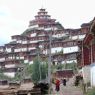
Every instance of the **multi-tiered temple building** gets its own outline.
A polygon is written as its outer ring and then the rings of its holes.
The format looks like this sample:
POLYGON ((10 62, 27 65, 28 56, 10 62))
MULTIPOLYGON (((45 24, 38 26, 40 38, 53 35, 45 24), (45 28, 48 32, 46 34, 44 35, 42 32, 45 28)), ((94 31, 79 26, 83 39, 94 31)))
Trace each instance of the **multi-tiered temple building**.
POLYGON ((77 53, 79 52, 78 49, 77 43, 78 41, 83 39, 88 30, 89 29, 88 24, 84 24, 78 29, 64 29, 64 27, 58 22, 56 22, 56 19, 52 19, 50 15, 49 16, 45 9, 41 8, 35 17, 35 19, 29 22, 29 27, 20 35, 14 35, 10 38, 12 38, 12 41, 8 43, 3 46, 0 46, 0 67, 3 68, 4 74, 12 77, 14 76, 16 71, 17 71, 18 67, 17 65, 21 63, 21 62, 30 63, 32 64, 33 63, 33 59, 37 56, 37 53, 39 53, 43 59, 44 58, 47 57, 48 53, 48 51, 50 44, 50 36, 51 38, 51 46, 52 62, 56 61, 62 63, 67 62, 73 60, 73 61, 76 60, 77 53), (37 52, 38 50, 39 52, 37 52))

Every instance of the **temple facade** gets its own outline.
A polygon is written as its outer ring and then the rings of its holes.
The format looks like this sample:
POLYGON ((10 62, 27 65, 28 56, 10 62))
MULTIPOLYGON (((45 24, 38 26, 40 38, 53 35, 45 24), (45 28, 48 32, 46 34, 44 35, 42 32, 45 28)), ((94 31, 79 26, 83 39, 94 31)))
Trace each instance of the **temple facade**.
POLYGON ((89 28, 88 32, 83 40, 78 42, 78 44, 80 51, 77 57, 78 63, 78 65, 81 69, 82 67, 82 72, 84 80, 85 83, 89 83, 90 81, 91 86, 95 86, 95 17, 89 24, 89 28))
POLYGON ((0 46, 0 69, 1 67, 5 75, 7 75, 13 77, 15 76, 15 72, 17 72, 19 64, 23 62, 32 64, 33 63, 33 59, 37 56, 38 52, 39 54, 42 58, 44 58, 48 56, 48 51, 50 44, 50 39, 51 41, 51 48, 52 62, 56 61, 61 63, 73 61, 76 61, 76 58, 79 53, 78 44, 79 41, 83 40, 89 29, 89 27, 84 25, 84 24, 78 29, 66 29, 58 22, 56 22, 56 19, 52 19, 50 15, 48 15, 48 13, 45 9, 41 8, 38 12, 34 19, 29 22, 29 25, 27 29, 20 35, 14 35, 11 37, 12 41, 8 43, 3 46, 0 46), (50 38, 51 36, 51 40, 50 38))

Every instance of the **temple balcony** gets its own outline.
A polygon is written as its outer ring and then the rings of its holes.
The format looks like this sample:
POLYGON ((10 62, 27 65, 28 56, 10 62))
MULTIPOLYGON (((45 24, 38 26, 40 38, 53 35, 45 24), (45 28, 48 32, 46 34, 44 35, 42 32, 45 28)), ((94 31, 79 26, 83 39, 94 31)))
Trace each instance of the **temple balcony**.
POLYGON ((35 47, 29 47, 28 49, 29 51, 37 48, 35 47))
POLYGON ((7 64, 6 63, 5 68, 13 68, 17 65, 13 64, 7 64))
POLYGON ((69 35, 68 34, 60 33, 58 34, 53 34, 52 37, 53 39, 58 40, 58 38, 63 39, 65 39, 69 37, 69 35))
POLYGON ((78 46, 74 46, 72 47, 67 47, 63 49, 64 53, 67 53, 78 52, 78 46))
POLYGON ((22 40, 18 40, 15 42, 19 43, 22 43, 22 40))
POLYGON ((0 62, 4 62, 5 60, 5 58, 0 58, 0 62))
POLYGON ((14 78, 15 76, 15 72, 4 72, 4 76, 5 75, 9 77, 14 78))
POLYGON ((73 52, 75 53, 62 54, 53 54, 52 56, 52 60, 56 60, 61 62, 64 61, 64 62, 67 61, 76 60, 77 54, 79 52, 73 52))
POLYGON ((23 63, 29 63, 29 60, 27 59, 23 61, 25 62, 23 63))
POLYGON ((37 40, 35 41, 30 41, 30 43, 37 43, 39 41, 37 40))
POLYGON ((25 51, 27 51, 27 48, 22 48, 22 52, 25 51))
POLYGON ((15 57, 10 57, 5 60, 7 61, 17 59, 17 60, 22 59, 24 59, 24 56, 16 56, 15 54, 15 57))
POLYGON ((3 71, 6 72, 17 72, 17 68, 13 67, 15 68, 4 68, 3 71))
POLYGON ((0 52, 4 52, 4 49, 2 48, 0 48, 0 52))
POLYGON ((6 48, 6 52, 12 52, 11 48, 6 48))
POLYGON ((79 39, 84 39, 86 35, 87 34, 82 34, 84 35, 78 35, 79 37, 79 39))
POLYGON ((63 51, 63 47, 59 47, 57 48, 51 48, 51 53, 56 53, 62 51, 63 51))
POLYGON ((22 44, 27 44, 29 42, 25 41, 22 41, 22 44))
POLYGON ((14 49, 14 52, 21 52, 22 50, 22 48, 18 48, 20 49, 14 49))
MULTIPOLYGON (((52 30, 52 27, 47 27, 49 28, 44 28, 45 32, 46 31, 52 30)), ((57 30, 57 28, 54 29, 57 30)))
POLYGON ((38 28, 39 27, 37 23, 36 25, 29 26, 28 29, 34 28, 38 28))
POLYGON ((74 40, 81 39, 81 40, 85 38, 85 34, 83 35, 82 35, 70 36, 69 39, 74 40))

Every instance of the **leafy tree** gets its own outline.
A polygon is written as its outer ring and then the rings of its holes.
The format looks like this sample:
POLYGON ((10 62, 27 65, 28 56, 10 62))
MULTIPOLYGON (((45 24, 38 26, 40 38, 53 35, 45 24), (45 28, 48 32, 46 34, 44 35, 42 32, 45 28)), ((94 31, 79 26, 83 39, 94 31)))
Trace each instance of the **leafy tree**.
POLYGON ((15 75, 15 77, 10 79, 11 80, 19 81, 26 77, 32 77, 32 80, 36 83, 40 81, 40 76, 43 81, 44 78, 45 80, 47 75, 48 69, 47 60, 41 61, 43 60, 39 57, 40 58, 36 57, 33 62, 33 64, 26 63, 22 62, 18 67, 19 69, 17 71, 15 75), (21 67, 23 67, 23 69, 19 68, 21 67))
POLYGON ((32 64, 22 62, 18 67, 18 69, 16 73, 14 78, 12 80, 20 81, 21 80, 24 78, 29 77, 31 77, 32 73, 32 64))
POLYGON ((46 78, 47 72, 47 68, 46 64, 42 64, 41 67, 41 78, 44 79, 46 78))
POLYGON ((32 79, 36 84, 40 79, 40 74, 39 70, 40 62, 37 57, 34 59, 32 70, 32 79))
POLYGON ((13 81, 20 81, 21 79, 21 74, 17 72, 16 71, 15 77, 10 80, 13 81))
POLYGON ((43 61, 45 62, 42 61, 40 57, 38 58, 37 56, 34 60, 32 67, 32 79, 34 83, 38 83, 40 80, 41 77, 41 80, 46 79, 47 71, 47 62, 43 61))
POLYGON ((95 95, 95 87, 93 87, 93 88, 87 91, 86 95, 95 95))
POLYGON ((62 70, 63 66, 62 68, 62 64, 58 64, 57 67, 58 70, 62 70))
POLYGON ((0 80, 10 80, 11 78, 7 76, 2 73, 0 73, 0 80))
POLYGON ((10 77, 9 77, 5 75, 4 74, 2 69, 0 69, 0 80, 6 80, 4 79, 9 80, 10 80, 10 77))
POLYGON ((26 75, 31 76, 32 74, 32 70, 33 64, 28 64, 30 63, 26 64, 26 73, 25 71, 26 75))

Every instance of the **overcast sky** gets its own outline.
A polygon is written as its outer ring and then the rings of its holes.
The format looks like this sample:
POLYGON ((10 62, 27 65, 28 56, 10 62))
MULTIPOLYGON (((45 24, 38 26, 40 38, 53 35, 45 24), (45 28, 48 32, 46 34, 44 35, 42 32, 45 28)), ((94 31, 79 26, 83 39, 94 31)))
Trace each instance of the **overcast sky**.
POLYGON ((27 29, 30 20, 34 19, 34 17, 37 13, 40 8, 44 7, 50 16, 51 14, 51 17, 56 19, 66 28, 79 28, 82 23, 85 23, 90 21, 94 18, 95 14, 95 0, 0 0, 0 45, 2 45, 10 41, 11 40, 11 36, 16 34, 20 34, 25 30, 27 29))

